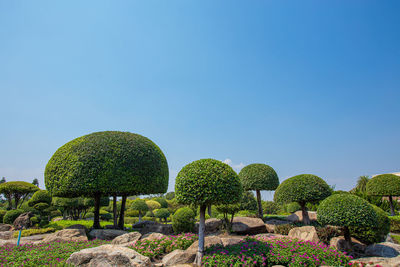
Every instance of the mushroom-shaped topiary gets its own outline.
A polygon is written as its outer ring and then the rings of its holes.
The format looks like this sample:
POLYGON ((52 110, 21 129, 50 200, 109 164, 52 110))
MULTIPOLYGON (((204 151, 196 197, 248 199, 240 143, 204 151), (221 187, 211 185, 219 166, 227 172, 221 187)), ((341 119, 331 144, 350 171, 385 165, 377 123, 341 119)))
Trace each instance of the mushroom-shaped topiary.
POLYGON ((320 223, 327 225, 339 226, 344 228, 344 236, 349 248, 352 247, 349 227, 371 227, 377 224, 378 217, 372 205, 371 205, 365 200, 353 194, 334 194, 321 202, 317 211, 317 218, 320 223))
POLYGON ((164 222, 167 222, 167 220, 170 215, 170 213, 168 209, 166 208, 162 208, 155 210, 154 215, 155 217, 160 219, 160 221, 164 220, 164 222))
MULTIPOLYGON (((140 135, 127 132, 106 131, 94 133, 77 138, 60 147, 50 159, 45 170, 45 181, 46 187, 53 196, 68 197, 77 197, 82 196, 95 198, 94 223, 94 228, 100 228, 99 219, 100 196, 113 196, 115 200, 117 195, 122 196, 120 218, 117 227, 122 228, 127 195, 166 193, 168 185, 168 167, 166 159, 160 148, 149 139, 140 135)), ((116 210, 113 212, 115 218, 116 210)))
POLYGON ((52 197, 51 196, 47 190, 38 190, 40 191, 36 191, 31 198, 28 203, 29 206, 32 207, 36 204, 39 203, 46 203, 50 205, 52 201, 52 197))
POLYGON ((184 204, 200 205, 199 239, 198 251, 196 257, 195 263, 200 266, 204 251, 205 210, 208 205, 231 204, 239 202, 242 195, 242 186, 239 178, 235 171, 228 165, 220 161, 213 159, 202 159, 193 162, 183 167, 176 178, 175 191, 177 200, 184 204))
POLYGON ((297 202, 301 207, 303 218, 303 222, 306 224, 310 224, 310 220, 306 208, 306 203, 311 202, 309 203, 317 202, 324 199, 332 194, 332 190, 329 186, 324 180, 317 176, 310 174, 302 174, 290 178, 282 182, 278 187, 275 192, 274 197, 274 201, 278 203, 286 203, 297 202))
POLYGON ((139 199, 134 199, 131 205, 131 209, 137 211, 138 211, 139 215, 139 222, 141 222, 141 219, 144 214, 149 210, 148 205, 147 205, 145 200, 139 199))
POLYGON ((22 181, 11 181, 9 182, 1 183, 0 186, 0 194, 4 194, 5 198, 8 200, 9 204, 8 208, 11 209, 15 209, 20 208, 25 199, 28 195, 37 191, 40 190, 38 187, 30 183, 22 181), (12 207, 12 200, 14 200, 14 207, 12 207), (19 206, 18 207, 19 201, 22 199, 19 206))
POLYGON ((240 179, 242 183, 244 190, 255 190, 256 192, 258 207, 258 217, 263 218, 260 190, 267 190, 271 191, 276 189, 279 185, 279 179, 277 174, 273 168, 265 164, 250 164, 242 169, 239 174, 240 179))
POLYGON ((366 188, 367 192, 369 195, 378 196, 386 196, 389 198, 389 202, 391 211, 391 215, 394 216, 395 214, 392 197, 395 196, 400 196, 400 176, 399 176, 392 174, 381 174, 383 175, 378 175, 370 179, 367 184, 366 188))

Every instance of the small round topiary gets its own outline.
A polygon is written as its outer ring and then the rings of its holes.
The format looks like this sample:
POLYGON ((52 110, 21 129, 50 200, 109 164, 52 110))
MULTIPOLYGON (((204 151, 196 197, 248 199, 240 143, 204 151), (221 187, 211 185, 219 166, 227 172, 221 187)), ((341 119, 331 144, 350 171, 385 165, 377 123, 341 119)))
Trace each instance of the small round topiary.
POLYGON ((16 210, 11 210, 7 211, 3 218, 3 223, 7 224, 11 224, 11 226, 14 222, 16 218, 17 219, 20 214, 24 213, 24 210, 20 209, 14 209, 16 210))
POLYGON ((365 200, 353 194, 335 194, 322 201, 319 206, 317 212, 317 218, 320 223, 324 225, 330 225, 344 227, 344 236, 350 248, 351 246, 351 239, 349 227, 372 227, 377 224, 378 217, 373 207, 365 200))
POLYGON ((139 218, 139 222, 141 222, 141 220, 142 216, 146 214, 146 213, 149 209, 147 205, 145 200, 139 199, 134 199, 131 205, 131 209, 138 212, 139 218))
POLYGON ((29 206, 32 207, 36 204, 39 203, 46 203, 50 205, 52 201, 52 197, 51 196, 48 192, 47 190, 38 190, 40 191, 36 191, 31 198, 28 203, 29 206))
POLYGON ((391 215, 394 216, 395 214, 392 197, 395 196, 400 196, 400 176, 399 176, 392 174, 381 174, 383 175, 378 175, 370 179, 367 184, 366 188, 367 192, 369 195, 378 196, 388 196, 389 198, 389 202, 391 210, 391 215))
POLYGON ((158 202, 161 206, 161 208, 168 208, 168 201, 167 203, 166 199, 159 197, 154 199, 154 200, 158 202))
POLYGON ((192 209, 191 209, 187 207, 182 207, 184 208, 179 208, 175 213, 172 218, 172 225, 173 229, 176 234, 189 232, 193 232, 194 231, 195 223, 195 214, 192 209))
POLYGON ((157 210, 154 213, 155 217, 161 219, 159 220, 164 220, 166 222, 168 218, 170 215, 170 213, 168 209, 166 208, 161 208, 157 210))
POLYGON ((311 202, 311 203, 319 201, 324 199, 332 194, 332 190, 326 182, 318 176, 310 174, 302 174, 290 178, 282 182, 278 187, 275 192, 274 197, 274 201, 278 203, 284 203, 297 202, 301 206, 303 218, 303 222, 306 224, 310 224, 308 213, 306 210, 306 203, 311 202))
POLYGON ((146 205, 147 205, 150 211, 157 210, 155 209, 159 209, 161 208, 161 204, 158 202, 154 200, 148 200, 147 202, 146 200, 146 205))

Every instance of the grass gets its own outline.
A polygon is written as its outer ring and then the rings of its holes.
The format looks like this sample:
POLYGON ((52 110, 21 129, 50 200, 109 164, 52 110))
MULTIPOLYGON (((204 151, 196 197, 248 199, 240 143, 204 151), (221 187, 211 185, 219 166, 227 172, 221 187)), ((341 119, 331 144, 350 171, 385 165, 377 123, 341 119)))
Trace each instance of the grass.
MULTIPOLYGON (((84 226, 89 229, 93 226, 93 221, 81 220, 60 220, 62 221, 51 222, 45 227, 52 228, 53 228, 57 230, 61 230, 66 228, 72 225, 79 224, 83 225, 84 226)), ((113 222, 101 221, 100 224, 103 228, 107 225, 113 225, 113 222)), ((132 225, 128 224, 123 225, 127 228, 131 228, 131 226, 132 225)))
MULTIPOLYGON (((22 230, 21 235, 21 237, 25 237, 34 235, 47 233, 51 233, 56 231, 56 229, 51 227, 47 227, 49 228, 31 229, 22 230)), ((15 238, 18 238, 19 232, 20 231, 16 231, 13 233, 13 237, 15 238)))

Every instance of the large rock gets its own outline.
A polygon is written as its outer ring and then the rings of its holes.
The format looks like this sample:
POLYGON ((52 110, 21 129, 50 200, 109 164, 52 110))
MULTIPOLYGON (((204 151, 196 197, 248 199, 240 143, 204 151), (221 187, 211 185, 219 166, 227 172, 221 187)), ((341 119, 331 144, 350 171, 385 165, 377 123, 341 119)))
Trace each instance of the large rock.
POLYGON ((147 223, 138 226, 144 226, 142 227, 137 227, 138 224, 135 224, 133 228, 134 228, 138 229, 141 234, 144 235, 148 233, 156 232, 157 233, 161 233, 167 235, 173 234, 174 232, 171 224, 162 224, 155 222, 151 222, 147 221, 147 223))
POLYGON ((83 226, 85 225, 79 224, 76 224, 69 226, 64 229, 82 229, 87 233, 89 232, 87 228, 88 227, 83 226))
POLYGON ((9 224, 0 224, 0 232, 11 231, 13 230, 13 226, 9 224))
POLYGON ((302 227, 296 227, 290 230, 288 234, 288 237, 293 239, 297 239, 309 241, 316 243, 317 243, 320 241, 316 230, 314 226, 304 226, 302 227))
POLYGON ((117 237, 113 240, 111 244, 116 245, 125 245, 133 243, 135 241, 140 239, 142 235, 138 232, 129 232, 131 233, 124 234, 117 237))
POLYGON ((95 229, 89 232, 89 237, 104 240, 112 240, 116 238, 118 236, 126 234, 127 232, 122 230, 110 229, 95 229))
MULTIPOLYGON (((223 243, 220 237, 216 236, 207 236, 206 238, 205 236, 204 247, 205 248, 207 248, 213 245, 219 244, 223 245, 223 243)), ((198 241, 196 241, 186 250, 189 251, 195 251, 195 253, 198 249, 198 241)))
POLYGON ((179 264, 193 263, 196 255, 196 251, 194 250, 188 250, 184 251, 184 250, 177 249, 168 254, 163 257, 162 262, 164 266, 173 266, 179 264))
POLYGON ((13 225, 15 229, 27 229, 32 226, 32 224, 30 218, 34 216, 35 215, 31 212, 25 212, 20 215, 14 220, 13 225))
POLYGON ((0 239, 6 240, 13 239, 13 231, 2 231, 4 232, 0 232, 0 239))
POLYGON ((352 264, 357 263, 365 267, 374 267, 378 266, 385 267, 400 267, 400 256, 398 256, 393 258, 377 257, 368 257, 358 258, 350 261, 352 264))
POLYGON ((236 217, 233 219, 232 228, 232 232, 233 232, 237 234, 247 234, 252 235, 261 233, 265 233, 267 231, 264 223, 262 219, 258 218, 242 217, 236 217))
POLYGON ((268 233, 274 233, 275 231, 275 229, 276 225, 289 224, 289 222, 284 220, 271 219, 271 220, 266 221, 265 224, 266 229, 268 233))
POLYGON ((98 247, 85 249, 74 253, 68 258, 67 263, 75 266, 90 267, 128 267, 132 266, 139 267, 144 267, 151 266, 151 262, 149 258, 142 255, 138 253, 134 250, 126 247, 115 245, 103 245, 98 247))
POLYGON ((243 239, 242 237, 238 237, 231 236, 227 237, 221 237, 222 244, 225 246, 234 245, 235 245, 241 242, 243 239))
MULTIPOLYGON (((297 211, 289 216, 285 219, 291 222, 298 222, 303 221, 303 218, 302 211, 297 211)), ((317 219, 317 213, 313 211, 308 211, 308 215, 310 220, 312 221, 316 221, 317 219)))
POLYGON ((58 242, 79 241, 88 241, 85 230, 83 229, 65 229, 54 233, 46 237, 41 241, 44 243, 53 242, 57 241, 58 242))
POLYGON ((396 257, 400 254, 400 245, 388 242, 382 242, 384 243, 379 243, 370 245, 366 247, 365 252, 366 255, 368 256, 385 257, 389 258, 396 257))
MULTIPOLYGON (((222 225, 222 220, 214 218, 210 218, 205 221, 205 233, 208 234, 215 233, 217 232, 221 229, 222 225)), ((195 226, 195 231, 198 232, 199 227, 199 223, 196 223, 195 226)))
POLYGON ((143 240, 147 240, 152 241, 164 238, 165 237, 167 237, 163 234, 159 233, 149 233, 144 235, 143 235, 141 239, 143 240))
MULTIPOLYGON (((329 246, 337 249, 341 251, 349 251, 350 249, 347 244, 343 236, 338 236, 340 237, 335 237, 331 238, 329 246)), ((361 242, 354 238, 351 238, 352 244, 352 250, 358 253, 364 253, 366 246, 361 242)))

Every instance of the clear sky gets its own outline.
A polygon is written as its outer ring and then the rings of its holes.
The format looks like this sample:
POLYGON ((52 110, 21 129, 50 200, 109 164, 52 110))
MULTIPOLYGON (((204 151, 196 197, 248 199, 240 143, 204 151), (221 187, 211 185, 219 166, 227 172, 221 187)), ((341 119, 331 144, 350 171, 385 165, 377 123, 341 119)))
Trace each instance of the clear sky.
MULTIPOLYGON (((12 1, 0 0, 0 175, 10 181, 39 179, 42 189, 45 164, 57 148, 76 137, 96 131, 117 130, 139 133, 152 139, 165 152, 170 168, 170 191, 178 171, 188 162, 209 157, 227 161, 237 170, 250 163, 266 163, 275 168, 281 180, 302 173, 316 174, 338 189, 348 190, 353 187, 358 176, 400 171, 400 1, 363 0, 357 1, 221 1, 170 0, 166 1, 12 1)), ((272 194, 264 192, 263 199, 270 199, 272 194)))

